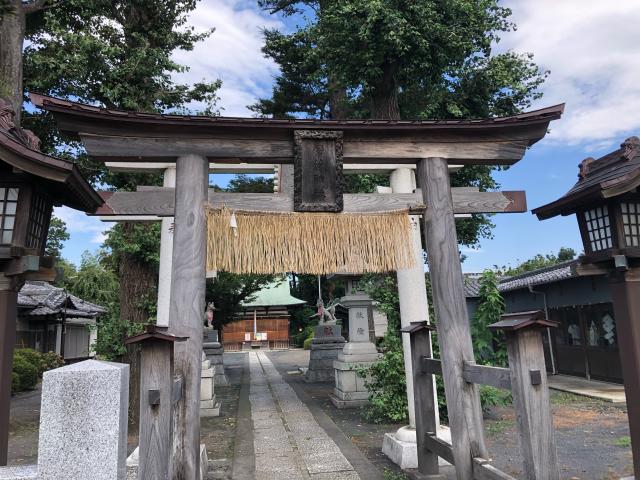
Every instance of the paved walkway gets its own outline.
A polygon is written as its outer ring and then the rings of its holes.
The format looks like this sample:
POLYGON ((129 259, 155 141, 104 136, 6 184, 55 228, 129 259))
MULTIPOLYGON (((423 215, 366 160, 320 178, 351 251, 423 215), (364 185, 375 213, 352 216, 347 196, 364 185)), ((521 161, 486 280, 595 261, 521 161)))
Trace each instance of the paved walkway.
POLYGON ((585 379, 586 378, 564 375, 548 375, 548 381, 549 387, 556 390, 562 391, 615 403, 625 403, 626 399, 624 389, 624 385, 585 379))
POLYGON ((317 422, 307 407, 298 397, 295 392, 283 379, 267 356, 261 352, 251 352, 249 357, 250 383, 249 399, 253 424, 253 431, 255 462, 255 480, 285 479, 290 480, 304 479, 327 480, 360 480, 359 476, 337 445, 317 422))

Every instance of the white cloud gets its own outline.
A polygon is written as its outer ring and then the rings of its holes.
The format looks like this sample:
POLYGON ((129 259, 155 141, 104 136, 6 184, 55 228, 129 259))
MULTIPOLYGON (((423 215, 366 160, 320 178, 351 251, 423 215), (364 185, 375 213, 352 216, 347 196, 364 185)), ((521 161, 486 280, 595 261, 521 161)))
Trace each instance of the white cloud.
POLYGON ((86 234, 90 235, 90 243, 99 245, 103 243, 106 237, 106 231, 110 229, 113 224, 105 224, 96 217, 88 217, 85 213, 66 207, 56 207, 53 214, 64 221, 71 236, 82 234, 86 234))
POLYGON ((197 45, 194 50, 177 52, 174 56, 175 60, 190 67, 190 71, 176 76, 176 80, 194 83, 205 79, 209 81, 219 78, 224 82, 219 94, 221 98, 219 105, 225 108, 221 113, 226 116, 248 116, 252 113, 246 107, 261 97, 270 96, 273 79, 279 69, 272 60, 265 58, 261 50, 263 42, 262 28, 275 28, 282 29, 283 25, 279 19, 259 9, 256 2, 251 0, 202 0, 190 17, 189 24, 201 32, 214 27, 215 31, 211 36, 197 45))
POLYGON ((640 12, 640 3, 636 0, 618 0, 614 2, 603 0, 508 0, 505 4, 514 10, 512 18, 518 26, 518 30, 504 35, 499 48, 534 53, 536 62, 552 72, 544 86, 545 94, 539 106, 567 102, 563 120, 552 123, 550 141, 584 145, 598 148, 615 146, 631 134, 640 134, 640 12))

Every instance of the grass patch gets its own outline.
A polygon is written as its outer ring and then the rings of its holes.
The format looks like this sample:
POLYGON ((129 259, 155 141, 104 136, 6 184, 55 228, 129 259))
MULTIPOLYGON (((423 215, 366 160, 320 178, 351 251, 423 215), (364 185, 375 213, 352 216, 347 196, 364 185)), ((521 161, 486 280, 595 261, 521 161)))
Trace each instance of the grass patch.
POLYGON ((387 468, 385 468, 383 474, 383 476, 384 480, 408 480, 408 477, 404 474, 395 472, 387 468))
POLYGON ((514 425, 512 420, 496 420, 494 421, 485 421, 485 430, 489 436, 494 436, 502 433, 514 425))
POLYGON ((631 445, 631 440, 629 436, 623 436, 618 438, 612 443, 616 446, 621 447, 630 447, 631 445))

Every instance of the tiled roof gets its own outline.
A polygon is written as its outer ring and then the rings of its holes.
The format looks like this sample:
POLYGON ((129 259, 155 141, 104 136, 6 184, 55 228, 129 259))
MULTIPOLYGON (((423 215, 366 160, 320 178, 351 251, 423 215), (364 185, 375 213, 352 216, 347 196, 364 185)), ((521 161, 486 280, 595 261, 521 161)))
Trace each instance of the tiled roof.
POLYGON ((474 298, 479 296, 479 277, 476 275, 464 275, 464 292, 466 298, 474 298))
POLYGON ((68 293, 63 289, 52 285, 46 282, 36 281, 27 281, 18 294, 18 307, 23 310, 20 315, 27 316, 38 316, 55 315, 63 313, 71 317, 80 317, 91 318, 107 312, 106 308, 86 301, 68 293))
MULTIPOLYGON (((551 283, 567 279, 572 278, 576 275, 573 265, 577 263, 577 259, 569 261, 516 275, 500 279, 498 288, 500 292, 505 292, 551 283)), ((464 290, 466 298, 475 298, 479 296, 479 277, 466 275, 464 281, 464 290)))
POLYGON ((529 285, 533 286, 551 283, 570 278, 576 275, 571 267, 578 261, 572 260, 555 265, 535 270, 518 275, 504 278, 500 281, 499 288, 500 292, 505 292, 524 288, 528 288, 529 285))

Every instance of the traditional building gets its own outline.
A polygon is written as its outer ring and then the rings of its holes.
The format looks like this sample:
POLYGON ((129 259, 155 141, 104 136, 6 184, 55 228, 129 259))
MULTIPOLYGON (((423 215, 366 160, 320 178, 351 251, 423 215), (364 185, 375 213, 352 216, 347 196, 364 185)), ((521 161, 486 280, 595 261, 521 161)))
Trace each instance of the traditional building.
POLYGON ((252 300, 242 303, 242 312, 238 314, 234 322, 224 325, 222 335, 222 342, 225 350, 229 351, 254 348, 289 348, 289 325, 290 319, 289 308, 302 305, 306 302, 291 295, 288 281, 286 277, 282 277, 264 288, 252 296, 252 300))
POLYGON ((107 312, 105 308, 83 300, 65 291, 46 282, 38 281, 27 281, 18 294, 18 310, 16 348, 32 348, 43 353, 52 351, 62 356, 67 362, 82 360, 94 356, 91 346, 97 338, 96 323, 99 316, 107 312))
MULTIPOLYGON (((608 281, 604 274, 585 275, 577 270, 579 262, 575 260, 505 278, 499 282, 499 289, 503 296, 507 313, 535 310, 546 310, 549 319, 559 323, 559 328, 548 330, 543 339, 547 371, 613 382, 622 383, 622 374, 618 348, 617 331, 608 281)), ((465 281, 465 293, 471 319, 476 309, 479 299, 478 278, 468 275, 465 281)))

